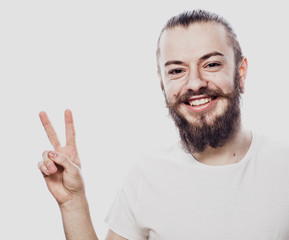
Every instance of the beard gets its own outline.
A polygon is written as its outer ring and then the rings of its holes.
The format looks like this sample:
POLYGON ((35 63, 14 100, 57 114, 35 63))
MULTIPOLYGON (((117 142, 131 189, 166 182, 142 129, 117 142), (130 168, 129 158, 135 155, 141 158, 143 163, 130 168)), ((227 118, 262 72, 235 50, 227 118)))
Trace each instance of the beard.
MULTIPOLYGON (((202 88, 197 92, 190 90, 181 96, 177 96, 176 100, 173 104, 169 102, 166 96, 165 97, 170 116, 171 116, 174 121, 177 128, 178 128, 181 141, 184 150, 190 153, 199 153, 204 151, 207 147, 216 148, 224 146, 235 134, 240 128, 241 117, 240 108, 240 103, 241 93, 240 89, 235 88, 230 94, 224 94, 221 89, 211 90, 207 88, 202 88), (218 98, 222 98, 226 100, 228 104, 221 115, 214 116, 212 112, 197 113, 187 118, 181 113, 180 108, 184 103, 188 104, 189 98, 197 95, 206 95, 212 97, 212 99, 218 98)), ((235 83, 238 83, 237 79, 235 79, 235 83)))

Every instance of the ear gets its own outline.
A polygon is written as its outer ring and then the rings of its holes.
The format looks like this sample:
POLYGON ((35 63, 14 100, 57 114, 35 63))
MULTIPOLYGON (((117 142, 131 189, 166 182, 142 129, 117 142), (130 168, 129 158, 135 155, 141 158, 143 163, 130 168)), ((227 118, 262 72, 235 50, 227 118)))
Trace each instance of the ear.
POLYGON ((164 87, 163 80, 162 79, 161 74, 162 73, 158 72, 158 77, 159 79, 162 92, 164 92, 164 87))
POLYGON ((245 86, 245 82, 247 74, 248 66, 247 60, 244 56, 243 58, 239 68, 240 80, 240 90, 241 88, 243 93, 244 92, 245 86))

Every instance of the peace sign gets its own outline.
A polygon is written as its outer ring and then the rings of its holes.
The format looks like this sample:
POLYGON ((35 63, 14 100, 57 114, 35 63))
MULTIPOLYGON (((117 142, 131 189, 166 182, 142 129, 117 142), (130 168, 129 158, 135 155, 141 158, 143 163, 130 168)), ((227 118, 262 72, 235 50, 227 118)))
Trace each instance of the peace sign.
POLYGON ((48 188, 54 197, 57 201, 59 205, 61 205, 75 198, 82 197, 84 196, 84 184, 81 176, 80 169, 80 162, 77 150, 75 138, 75 132, 72 114, 71 110, 66 110, 65 113, 66 145, 62 147, 57 136, 56 132, 51 123, 46 113, 44 112, 40 112, 39 116, 43 126, 46 132, 50 142, 55 150, 53 151, 43 151, 43 161, 39 162, 38 166, 42 173, 44 177, 48 188))

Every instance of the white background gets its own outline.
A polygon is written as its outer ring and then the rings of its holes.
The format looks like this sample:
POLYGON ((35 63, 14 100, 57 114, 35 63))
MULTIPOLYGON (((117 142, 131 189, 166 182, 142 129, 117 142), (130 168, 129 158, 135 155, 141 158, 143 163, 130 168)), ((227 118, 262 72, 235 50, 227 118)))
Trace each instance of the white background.
POLYGON ((289 130, 288 101, 287 97, 289 77, 288 70, 289 37, 288 30, 289 15, 284 1, 209 1, 199 0, 157 1, 145 3, 141 1, 99 1, 29 0, 23 1, 5 0, 0 2, 0 114, 1 171, 0 176, 0 239, 64 239, 59 211, 56 202, 50 195, 38 170, 37 165, 43 151, 51 148, 38 118, 38 112, 44 109, 48 113, 63 143, 64 131, 63 111, 68 107, 73 110, 76 125, 78 146, 83 166, 83 172, 93 221, 99 237, 103 239, 107 230, 103 220, 124 176, 134 160, 133 156, 153 146, 167 145, 175 141, 177 136, 174 126, 167 115, 156 72, 155 51, 158 34, 168 18, 185 10, 203 8, 223 15, 233 25, 249 64, 249 70, 243 104, 244 123, 255 131, 286 141, 289 130))

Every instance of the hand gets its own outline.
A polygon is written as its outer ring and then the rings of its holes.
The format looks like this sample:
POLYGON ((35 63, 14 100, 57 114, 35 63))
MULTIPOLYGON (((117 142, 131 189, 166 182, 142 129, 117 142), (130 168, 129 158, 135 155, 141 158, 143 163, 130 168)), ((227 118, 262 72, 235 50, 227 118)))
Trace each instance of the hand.
POLYGON ((80 162, 76 146, 75 135, 75 131, 73 121, 72 112, 66 109, 65 114, 66 142, 66 146, 61 146, 56 133, 45 112, 40 112, 39 116, 43 126, 52 145, 55 151, 47 151, 43 152, 43 161, 39 162, 38 166, 42 173, 46 182, 47 186, 49 190, 56 200, 60 206, 72 200, 76 199, 80 199, 85 197, 85 193, 83 180, 81 176, 80 167, 80 162))

